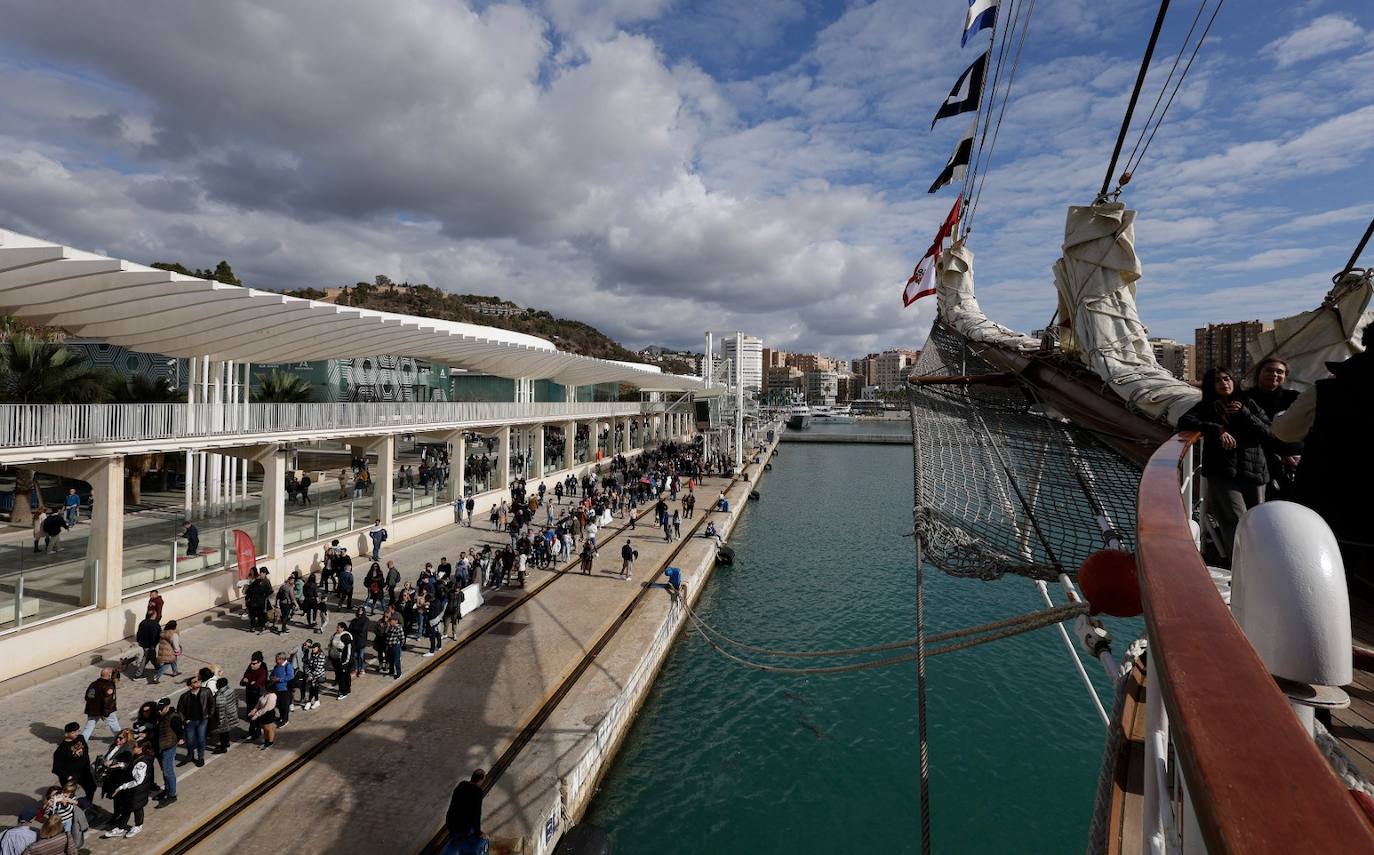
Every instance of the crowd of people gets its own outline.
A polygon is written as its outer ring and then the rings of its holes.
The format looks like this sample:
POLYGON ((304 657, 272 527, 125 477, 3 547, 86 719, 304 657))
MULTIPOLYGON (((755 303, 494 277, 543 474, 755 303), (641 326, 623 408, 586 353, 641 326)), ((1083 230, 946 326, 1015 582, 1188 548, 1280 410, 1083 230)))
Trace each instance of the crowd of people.
POLYGON ((1209 559, 1228 565, 1236 528, 1246 509, 1277 499, 1295 501, 1313 508, 1325 519, 1339 541, 1349 578, 1363 585, 1374 581, 1374 548, 1362 530, 1366 515, 1359 493, 1369 480, 1368 456, 1360 453, 1362 422, 1374 402, 1374 324, 1362 333, 1365 351, 1328 366, 1332 374, 1301 394, 1287 386, 1289 363, 1278 357, 1265 358, 1256 366, 1249 388, 1241 388, 1241 377, 1223 366, 1207 371, 1202 379, 1202 399, 1179 420, 1178 428, 1203 433, 1201 470, 1206 480, 1204 507, 1215 523, 1219 541, 1209 559))
MULTIPOLYGON (((160 809, 177 804, 179 767, 205 765, 207 755, 225 754, 237 741, 269 751, 296 711, 316 710, 324 698, 347 701, 355 680, 371 675, 402 678, 404 653, 415 643, 430 658, 459 636, 466 587, 476 584, 487 590, 523 584, 531 567, 548 568, 573 561, 590 573, 601 533, 616 519, 633 530, 639 509, 652 505, 652 519, 668 541, 681 536, 681 520, 693 518, 706 462, 693 446, 669 443, 634 457, 616 456, 580 476, 533 484, 521 478, 509 486, 509 497, 492 506, 491 518, 502 539, 425 563, 411 578, 381 552, 386 537, 372 538, 374 550, 359 586, 355 586, 353 556, 336 539, 324 550, 319 571, 293 572, 277 583, 266 566, 253 570, 243 589, 247 630, 258 634, 304 628, 317 636, 275 652, 253 651, 241 672, 212 664, 183 670, 187 656, 176 620, 163 621, 163 598, 152 590, 134 636, 141 654, 127 663, 129 678, 155 685, 170 677, 184 683, 183 692, 141 702, 127 724, 121 720, 121 696, 130 690, 122 668, 103 667, 82 698, 84 720, 67 724, 52 757, 56 781, 37 808, 3 839, 4 853, 72 852, 81 847, 93 821, 106 820, 104 836, 132 838, 142 833, 150 803, 160 809), (92 746, 98 728, 108 731, 111 741, 103 750, 92 746), (338 610, 341 618, 330 623, 330 610, 338 610)), ((457 792, 449 825, 462 836, 480 835, 480 775, 457 792)), ((630 579, 638 552, 628 538, 621 550, 620 578, 630 579)), ((456 499, 456 523, 472 526, 472 496, 456 499)), ((308 485, 296 487, 308 499, 308 485)))

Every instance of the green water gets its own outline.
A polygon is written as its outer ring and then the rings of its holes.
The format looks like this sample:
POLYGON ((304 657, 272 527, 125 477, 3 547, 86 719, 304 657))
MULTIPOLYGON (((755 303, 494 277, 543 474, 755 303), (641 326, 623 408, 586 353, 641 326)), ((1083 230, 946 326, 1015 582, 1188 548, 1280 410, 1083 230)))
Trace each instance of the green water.
MULTIPOLYGON (((718 657, 690 631, 676 645, 586 818, 612 833, 618 853, 902 853, 919 851, 915 665, 837 675, 796 677, 747 671, 718 657)), ((736 565, 718 571, 698 606, 703 618, 733 637, 776 648, 838 648, 911 637, 914 633, 914 572, 910 531, 911 455, 909 446, 787 444, 760 486, 762 501, 751 503, 735 532, 736 565)), ((1085 843, 1104 732, 1054 628, 931 660, 927 668, 934 840, 936 852, 1081 852, 1085 843)), ((931 632, 962 627, 1042 607, 1032 583, 1017 578, 984 583, 927 574, 928 625, 931 632)), ((874 433, 875 422, 812 428, 874 433)), ((1099 691, 1107 691, 1100 667, 1095 669, 1099 691)), ((902 432, 901 421, 876 428, 902 432)))

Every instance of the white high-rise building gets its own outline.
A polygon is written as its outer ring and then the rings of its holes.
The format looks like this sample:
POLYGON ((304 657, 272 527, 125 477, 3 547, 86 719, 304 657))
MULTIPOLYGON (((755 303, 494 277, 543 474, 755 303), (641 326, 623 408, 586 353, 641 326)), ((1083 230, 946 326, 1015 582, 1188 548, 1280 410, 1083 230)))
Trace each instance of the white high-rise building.
POLYGON ((759 390, 763 388, 763 342, 761 338, 747 335, 742 337, 742 353, 736 356, 736 338, 732 335, 724 335, 722 339, 722 356, 733 361, 738 358, 742 368, 743 380, 746 389, 759 390))

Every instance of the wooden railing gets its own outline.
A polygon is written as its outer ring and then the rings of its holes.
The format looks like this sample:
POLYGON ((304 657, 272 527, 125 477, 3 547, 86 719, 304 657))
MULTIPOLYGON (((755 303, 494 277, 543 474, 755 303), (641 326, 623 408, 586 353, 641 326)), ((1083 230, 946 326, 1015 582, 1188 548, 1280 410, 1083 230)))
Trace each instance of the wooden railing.
POLYGON ((1196 545, 1190 524, 1191 462, 1200 434, 1179 433, 1163 444, 1150 458, 1141 481, 1138 500, 1138 569, 1149 641, 1149 697, 1160 708, 1159 721, 1146 724, 1174 746, 1163 758, 1147 758, 1146 799, 1154 802, 1152 791, 1167 763, 1182 772, 1182 796, 1160 806, 1160 816, 1145 819, 1146 852, 1173 828, 1178 830, 1169 848, 1182 842, 1185 851, 1194 851, 1190 838, 1199 833, 1208 853, 1339 852, 1374 852, 1374 830, 1330 768, 1219 595, 1196 545))

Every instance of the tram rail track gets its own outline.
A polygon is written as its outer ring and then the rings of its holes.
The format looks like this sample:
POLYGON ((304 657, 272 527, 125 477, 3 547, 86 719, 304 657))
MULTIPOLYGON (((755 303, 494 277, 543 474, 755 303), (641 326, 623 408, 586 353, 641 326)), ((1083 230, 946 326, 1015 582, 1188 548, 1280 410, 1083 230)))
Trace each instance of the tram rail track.
MULTIPOLYGON (((505 771, 509 769, 528 744, 644 600, 656 589, 655 585, 681 553, 691 542, 693 537, 717 509, 707 508, 686 534, 669 553, 655 573, 641 583, 640 589, 579 660, 572 670, 546 698, 544 703, 527 721, 512 741, 488 770, 482 784, 484 794, 489 793, 505 771)), ((439 855, 449 841, 448 829, 442 825, 420 851, 421 855, 439 855)), ((731 478, 724 491, 728 491, 740 481, 740 475, 731 478)))
MULTIPOLYGON (((163 849, 164 855, 179 855, 190 852, 304 769, 308 764, 418 685, 440 671, 444 663, 503 623, 558 581, 569 575, 578 575, 579 559, 573 558, 536 585, 483 621, 477 628, 446 646, 431 659, 399 680, 334 729, 290 759, 287 763, 263 776, 249 789, 218 809, 163 849)), ((501 755, 486 780, 493 784, 510 765, 594 659, 596 653, 603 649, 668 565, 673 561, 713 511, 707 510, 669 554, 661 567, 599 638, 593 647, 564 679, 501 755)), ((612 529, 611 535, 598 543, 598 550, 633 531, 628 522, 612 529)), ((632 517, 637 522, 652 514, 652 505, 632 517)), ((741 478, 736 474, 724 488, 728 492, 741 478)))

